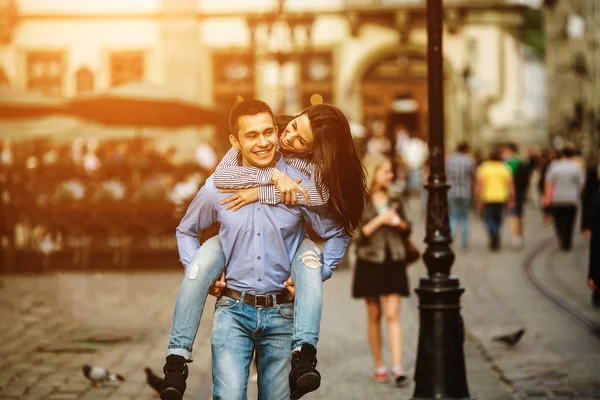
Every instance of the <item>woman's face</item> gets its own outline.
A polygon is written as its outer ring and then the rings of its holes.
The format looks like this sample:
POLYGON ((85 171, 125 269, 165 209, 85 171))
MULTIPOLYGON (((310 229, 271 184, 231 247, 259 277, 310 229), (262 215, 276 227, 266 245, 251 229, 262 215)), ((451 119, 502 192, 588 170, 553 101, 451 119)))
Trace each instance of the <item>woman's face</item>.
POLYGON ((374 181, 374 188, 385 190, 388 190, 393 180, 393 172, 391 162, 385 161, 376 171, 374 181))
POLYGON ((297 153, 303 153, 311 151, 313 149, 314 139, 313 133, 310 125, 310 121, 307 114, 302 114, 301 116, 297 117, 291 121, 280 135, 280 148, 285 151, 297 153))

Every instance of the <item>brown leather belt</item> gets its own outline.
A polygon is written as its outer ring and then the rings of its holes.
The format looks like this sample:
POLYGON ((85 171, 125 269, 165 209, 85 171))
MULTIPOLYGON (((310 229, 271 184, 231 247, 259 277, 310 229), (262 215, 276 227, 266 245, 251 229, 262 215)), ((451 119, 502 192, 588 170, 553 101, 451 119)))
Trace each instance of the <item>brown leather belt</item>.
MULTIPOLYGON (((254 295, 246 293, 244 297, 244 302, 250 305, 257 307, 272 307, 276 304, 281 304, 292 303, 294 300, 293 296, 288 292, 283 292, 278 294, 262 295, 254 295)), ((241 300, 242 296, 242 292, 229 288, 224 288, 222 292, 221 291, 221 296, 229 297, 236 300, 241 300)))

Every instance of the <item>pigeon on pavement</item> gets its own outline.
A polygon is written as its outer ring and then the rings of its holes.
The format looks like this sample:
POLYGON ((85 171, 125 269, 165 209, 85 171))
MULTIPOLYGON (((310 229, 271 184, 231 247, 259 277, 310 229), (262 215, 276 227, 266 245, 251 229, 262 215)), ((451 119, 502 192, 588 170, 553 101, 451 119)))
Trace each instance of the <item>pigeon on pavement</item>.
POLYGON ((521 339, 526 331, 525 328, 522 328, 516 332, 495 337, 491 340, 505 344, 506 346, 513 347, 518 344, 521 339))
POLYGON ((121 375, 112 373, 102 367, 96 366, 92 366, 85 364, 82 369, 83 370, 83 374, 92 384, 94 386, 108 382, 115 382, 117 381, 122 382, 126 379, 121 375))
POLYGON ((154 373, 149 367, 145 367, 144 370, 146 377, 146 381, 147 383, 157 394, 160 393, 161 388, 163 381, 163 379, 154 373))

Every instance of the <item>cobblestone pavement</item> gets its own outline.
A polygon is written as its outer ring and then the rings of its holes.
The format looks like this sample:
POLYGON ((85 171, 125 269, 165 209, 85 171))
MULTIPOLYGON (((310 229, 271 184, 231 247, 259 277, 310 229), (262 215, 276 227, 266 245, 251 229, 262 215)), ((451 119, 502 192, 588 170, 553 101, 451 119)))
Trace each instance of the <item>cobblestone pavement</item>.
MULTIPOLYGON (((168 342, 168 332, 182 272, 165 273, 105 274, 64 274, 29 277, 3 277, 0 282, 0 312, 2 323, 0 336, 0 399, 116 399, 154 399, 153 392, 145 383, 144 366, 149 366, 158 373, 162 368, 168 342), (92 389, 83 376, 81 367, 85 363, 102 366, 125 376, 125 383, 92 389)), ((205 362, 195 362, 190 365, 192 375, 188 381, 189 389, 186 398, 191 399, 202 386, 209 365, 205 362)), ((210 311, 198 332, 196 354, 199 360, 209 360, 206 344, 211 324, 210 311)))
MULTIPOLYGON (((501 253, 487 255, 485 249, 485 234, 481 223, 475 220, 472 224, 473 247, 467 251, 459 251, 453 272, 459 276, 466 291, 463 297, 463 313, 468 331, 480 350, 491 360, 496 370, 522 399, 600 399, 600 340, 581 328, 538 293, 525 277, 524 266, 525 256, 546 240, 550 244, 534 259, 532 268, 535 276, 551 289, 558 297, 575 306, 591 319, 600 323, 600 313, 590 306, 590 292, 586 284, 588 243, 578 236, 573 251, 569 253, 560 252, 553 240, 552 227, 544 224, 538 210, 531 208, 527 210, 526 241, 525 249, 521 251, 512 250, 509 246, 501 253), (527 331, 520 344, 514 348, 508 348, 490 339, 495 335, 516 330, 521 327, 526 327, 527 331)), ((504 243, 510 242, 506 231, 504 243)))
MULTIPOLYGON (((163 364, 172 312, 181 276, 179 271, 160 273, 59 274, 30 277, 1 277, 0 282, 0 314, 2 321, 0 339, 0 399, 156 399, 144 382, 143 367, 147 365, 159 372, 163 364), (80 373, 83 363, 101 365, 124 375, 127 379, 123 384, 92 389, 80 373)), ((498 254, 488 254, 480 220, 472 223, 473 246, 467 251, 458 250, 454 269, 466 290, 463 300, 463 313, 468 333, 465 350, 471 395, 479 399, 509 399, 513 397, 545 399, 600 399, 597 368, 600 353, 599 342, 553 308, 526 283, 522 270, 523 255, 540 239, 539 232, 549 233, 531 210, 528 219, 527 249, 519 252, 508 249, 498 254), (528 330, 520 345, 510 350, 490 340, 493 335, 510 331, 524 325, 528 330)), ((325 286, 324 314, 319 352, 319 368, 323 375, 322 387, 305 399, 331 399, 410 398, 413 389, 412 382, 400 389, 387 384, 377 384, 370 379, 373 367, 366 339, 366 311, 363 302, 350 298, 351 270, 339 270, 325 286)), ((559 254, 552 248, 537 258, 535 269, 544 280, 552 273, 552 285, 563 288, 561 294, 576 298, 583 307, 588 293, 584 283, 560 266, 572 267, 580 276, 584 270, 585 244, 580 241, 572 254, 559 254)), ((187 399, 207 399, 210 395, 210 356, 208 342, 212 304, 210 299, 195 345, 195 362, 191 364, 187 399)), ((418 328, 417 297, 413 294, 403 303, 402 314, 404 329, 404 363, 411 377, 413 372, 418 328)), ((410 268, 412 288, 425 273, 424 265, 418 264, 410 268)), ((248 398, 256 398, 256 387, 250 385, 248 398)), ((414 237, 417 241, 423 236, 421 228, 414 237)))

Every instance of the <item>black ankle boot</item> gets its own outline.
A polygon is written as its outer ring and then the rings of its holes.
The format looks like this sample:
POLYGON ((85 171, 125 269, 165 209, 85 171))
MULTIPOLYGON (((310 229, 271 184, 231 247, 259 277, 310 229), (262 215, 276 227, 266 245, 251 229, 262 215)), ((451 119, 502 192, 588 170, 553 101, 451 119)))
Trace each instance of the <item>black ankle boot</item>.
POLYGON ((299 352, 294 352, 292 356, 292 369, 289 378, 291 393, 291 400, 295 400, 299 399, 306 394, 319 388, 321 379, 320 373, 315 368, 317 364, 316 352, 317 352, 314 346, 304 343, 299 352))
POLYGON ((184 357, 177 355, 169 355, 166 359, 166 363, 163 369, 165 376, 161 387, 160 396, 160 400, 182 400, 186 387, 186 380, 188 376, 188 367, 186 364, 184 357))

